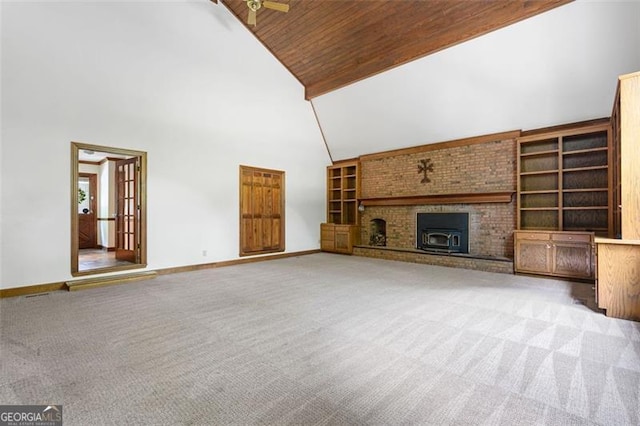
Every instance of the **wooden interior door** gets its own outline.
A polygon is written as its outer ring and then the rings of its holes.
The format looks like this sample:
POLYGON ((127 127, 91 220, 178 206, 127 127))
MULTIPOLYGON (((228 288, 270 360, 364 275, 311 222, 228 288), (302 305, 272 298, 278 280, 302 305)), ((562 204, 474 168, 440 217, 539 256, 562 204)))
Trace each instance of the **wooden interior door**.
POLYGON ((115 192, 116 206, 116 249, 115 253, 116 259, 137 263, 139 262, 139 193, 139 179, 138 175, 139 171, 138 157, 134 157, 130 159, 117 161, 115 174, 116 178, 115 192))
POLYGON ((240 255, 247 255, 279 251, 284 251, 284 172, 278 171, 241 166, 240 225, 240 255))
POLYGON ((88 179, 88 190, 86 196, 88 201, 86 211, 80 210, 78 213, 78 249, 86 249, 97 248, 97 218, 96 214, 97 202, 97 174, 79 173, 78 176, 81 179, 88 179))

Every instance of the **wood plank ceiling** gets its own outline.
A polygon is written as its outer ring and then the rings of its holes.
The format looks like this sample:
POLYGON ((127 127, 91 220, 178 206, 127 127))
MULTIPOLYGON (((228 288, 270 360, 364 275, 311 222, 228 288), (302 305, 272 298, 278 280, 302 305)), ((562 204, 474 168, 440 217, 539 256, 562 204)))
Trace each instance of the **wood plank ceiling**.
POLYGON ((559 6, 573 0, 276 0, 290 5, 288 14, 263 7, 257 11, 257 23, 256 27, 247 25, 248 6, 245 0, 220 0, 304 86, 306 99, 310 99, 376 74, 559 6))

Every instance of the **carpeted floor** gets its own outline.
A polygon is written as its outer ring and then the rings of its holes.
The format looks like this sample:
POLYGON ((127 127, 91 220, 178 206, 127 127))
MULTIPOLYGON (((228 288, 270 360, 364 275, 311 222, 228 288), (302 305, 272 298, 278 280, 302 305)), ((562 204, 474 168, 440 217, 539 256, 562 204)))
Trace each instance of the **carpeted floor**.
POLYGON ((149 281, 76 292, 56 292, 40 296, 0 300, 1 346, 0 404, 63 404, 64 425, 141 424, 291 424, 564 425, 579 424, 640 425, 640 323, 608 318, 593 309, 592 285, 320 253, 306 256, 165 276, 149 281))

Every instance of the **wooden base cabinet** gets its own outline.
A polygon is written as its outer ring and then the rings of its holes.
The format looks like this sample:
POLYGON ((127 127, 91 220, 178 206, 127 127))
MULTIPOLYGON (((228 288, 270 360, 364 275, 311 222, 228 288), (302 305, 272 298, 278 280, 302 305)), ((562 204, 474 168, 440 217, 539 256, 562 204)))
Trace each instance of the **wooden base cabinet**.
POLYGON ((640 241, 634 240, 596 239, 597 253, 597 269, 596 292, 598 307, 606 310, 606 315, 612 317, 640 321, 640 241))
POLYGON ((594 279, 595 275, 594 268, 594 234, 589 232, 537 231, 515 231, 514 237, 515 253, 515 272, 584 279, 594 279))
POLYGON ((359 243, 359 227, 354 225, 346 225, 327 223, 323 223, 321 226, 321 250, 331 252, 347 254, 351 254, 353 251, 353 246, 359 243))

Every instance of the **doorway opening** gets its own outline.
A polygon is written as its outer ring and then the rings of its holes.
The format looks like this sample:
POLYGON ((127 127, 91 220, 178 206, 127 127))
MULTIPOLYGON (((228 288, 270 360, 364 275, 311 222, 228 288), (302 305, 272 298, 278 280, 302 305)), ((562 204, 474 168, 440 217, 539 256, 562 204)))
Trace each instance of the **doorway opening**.
POLYGON ((146 267, 146 152, 99 146, 72 142, 71 229, 71 273, 75 276, 146 267))

